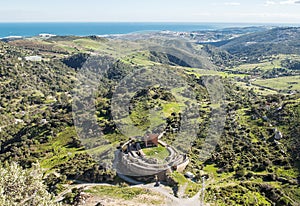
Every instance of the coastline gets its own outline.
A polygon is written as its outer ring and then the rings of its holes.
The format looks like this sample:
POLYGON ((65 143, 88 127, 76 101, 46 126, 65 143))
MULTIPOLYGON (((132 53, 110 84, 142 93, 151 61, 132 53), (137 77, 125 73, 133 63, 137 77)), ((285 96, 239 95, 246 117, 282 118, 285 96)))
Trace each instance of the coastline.
POLYGON ((264 23, 266 24, 258 23, 204 23, 186 22, 118 22, 32 22, 0 22, 0 38, 15 36, 21 36, 25 38, 30 37, 37 36, 43 33, 56 35, 61 36, 89 36, 94 35, 101 36, 114 35, 112 36, 121 35, 135 33, 142 33, 150 31, 153 32, 167 31, 176 32, 183 32, 204 31, 238 27, 265 26, 300 26, 295 24, 278 24, 264 23))

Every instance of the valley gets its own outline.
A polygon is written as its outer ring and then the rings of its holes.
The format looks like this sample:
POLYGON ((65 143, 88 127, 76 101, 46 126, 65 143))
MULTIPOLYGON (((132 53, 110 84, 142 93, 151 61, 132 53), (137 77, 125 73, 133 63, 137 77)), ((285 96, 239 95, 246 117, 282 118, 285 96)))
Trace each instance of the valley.
POLYGON ((40 166, 44 183, 49 193, 63 205, 85 205, 86 198, 91 200, 90 205, 111 205, 124 203, 124 205, 172 205, 183 200, 189 205, 202 201, 203 205, 300 205, 300 126, 300 72, 299 27, 252 27, 181 33, 161 32, 112 36, 72 36, 32 37, 0 41, 0 168, 15 162, 25 170, 32 168, 37 162, 40 166), (116 166, 118 150, 135 157, 132 161, 144 160, 158 168, 160 161, 166 162, 173 151, 165 149, 164 144, 169 145, 179 155, 185 156, 189 162, 183 171, 177 171, 177 163, 170 166, 164 177, 155 179, 161 171, 141 177, 125 173, 129 178, 145 183, 137 186, 125 180, 116 166), (125 151, 124 143, 135 139, 143 148, 145 159, 139 154, 131 154, 141 151, 133 140, 135 149, 125 151), (143 139, 144 135, 162 134, 161 143, 148 146, 148 140, 143 139), (153 186, 157 180, 161 184, 157 187, 153 186), (205 190, 201 190, 203 186, 205 180, 205 190))

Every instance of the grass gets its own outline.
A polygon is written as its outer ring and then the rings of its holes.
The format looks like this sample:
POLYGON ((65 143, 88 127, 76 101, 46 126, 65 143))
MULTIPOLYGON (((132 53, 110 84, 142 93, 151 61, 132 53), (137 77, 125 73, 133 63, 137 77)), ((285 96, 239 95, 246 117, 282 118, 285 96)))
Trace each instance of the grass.
POLYGON ((107 144, 109 145, 104 145, 98 146, 94 148, 86 150, 88 153, 92 155, 101 154, 104 152, 109 150, 112 149, 117 148, 115 147, 119 144, 107 144))
POLYGON ((206 165, 203 169, 204 171, 210 174, 213 174, 215 177, 217 174, 217 172, 218 168, 214 165, 206 165))
POLYGON ((291 177, 296 179, 299 175, 299 171, 298 171, 295 169, 285 169, 281 167, 276 167, 275 169, 275 173, 280 176, 291 177))
POLYGON ((165 117, 166 117, 170 116, 173 112, 178 113, 181 111, 181 106, 183 106, 183 104, 180 104, 176 102, 170 102, 162 104, 163 110, 164 115, 165 113, 165 117))
POLYGON ((217 173, 218 168, 214 165, 206 165, 203 169, 203 171, 209 175, 209 178, 207 183, 212 187, 226 186, 228 184, 228 180, 229 180, 229 184, 236 184, 235 182, 231 180, 231 178, 234 174, 234 172, 228 173, 220 173, 222 174, 217 173))
POLYGON ((189 197, 192 197, 198 193, 201 188, 200 184, 198 184, 189 180, 184 177, 184 175, 178 172, 174 172, 171 174, 174 180, 182 187, 186 187, 184 193, 185 191, 185 195, 189 197))
MULTIPOLYGON (((242 200, 242 205, 271 205, 265 197, 259 193, 254 191, 251 191, 244 187, 240 186, 240 181, 232 179, 234 172, 230 173, 224 173, 218 174, 217 172, 218 168, 213 164, 211 165, 207 165, 202 169, 209 174, 209 178, 207 182, 207 187, 214 190, 218 195, 220 190, 228 194, 221 199, 221 198, 212 201, 214 193, 215 192, 206 194, 206 199, 213 205, 228 205, 228 203, 233 204, 238 203, 234 200, 242 200)), ((256 178, 255 182, 259 182, 260 183, 264 181, 256 178)))
MULTIPOLYGON (((160 125, 165 124, 166 124, 166 120, 165 119, 170 116, 173 112, 178 113, 182 111, 182 108, 186 107, 183 102, 183 98, 180 98, 181 102, 170 101, 166 101, 158 99, 151 102, 144 100, 137 102, 134 108, 129 116, 129 118, 123 118, 122 121, 125 124, 129 124, 131 120, 137 128, 144 131, 153 129, 160 125), (149 104, 156 105, 155 107, 148 110, 148 108, 147 110, 149 104), (157 107, 159 104, 159 108, 157 107)), ((175 99, 178 100, 179 97, 175 99)))
POLYGON ((117 187, 119 186, 96 186, 88 190, 85 191, 88 193, 90 193, 99 196, 105 196, 113 198, 118 198, 127 200, 131 200, 137 196, 140 195, 144 194, 148 194, 149 192, 148 190, 140 188, 119 187, 117 187))
POLYGON ((165 160, 169 155, 169 154, 168 150, 164 147, 160 145, 156 146, 158 147, 144 148, 143 151, 147 157, 154 158, 161 160, 165 160))
POLYGON ((103 44, 100 42, 89 39, 78 39, 73 41, 76 45, 85 49, 95 50, 95 51, 103 49, 103 44))
POLYGON ((286 76, 288 77, 283 77, 268 79, 264 79, 255 81, 254 83, 258 85, 267 87, 272 88, 278 90, 296 90, 300 91, 300 76, 286 76))
POLYGON ((241 71, 250 71, 254 69, 258 69, 264 71, 270 70, 274 68, 280 68, 281 66, 281 61, 287 58, 297 59, 300 57, 296 55, 287 55, 279 54, 281 55, 277 55, 270 58, 272 59, 267 59, 258 63, 252 64, 244 64, 237 67, 232 70, 241 71))
POLYGON ((140 66, 150 66, 156 64, 158 64, 149 60, 150 53, 149 51, 145 51, 143 52, 137 52, 122 58, 121 60, 125 63, 130 64, 132 64, 140 66))
POLYGON ((245 89, 251 90, 252 88, 254 92, 258 94, 265 95, 276 94, 279 92, 272 90, 268 89, 259 87, 260 86, 251 85, 247 85, 247 83, 243 82, 237 82, 236 84, 241 87, 245 89))
POLYGON ((242 125, 249 125, 250 122, 251 124, 251 117, 246 115, 246 113, 247 109, 243 108, 242 109, 238 109, 236 112, 238 118, 238 122, 242 125))
MULTIPOLYGON (((241 199, 243 200, 243 205, 260 205, 271 206, 271 203, 267 201, 265 197, 260 194, 261 193, 248 191, 247 192, 243 194, 239 193, 231 193, 229 197, 226 198, 228 199, 232 199, 236 200, 241 199)), ((218 202, 222 204, 217 204, 220 205, 227 205, 222 202, 218 202)), ((236 203, 235 201, 231 203, 233 204, 236 203)))
POLYGON ((241 71, 250 71, 254 69, 258 69, 266 71, 267 70, 271 70, 271 69, 280 67, 280 62, 278 61, 274 61, 276 62, 264 62, 253 64, 244 64, 239 66, 234 69, 234 70, 241 71))
POLYGON ((68 127, 70 128, 66 128, 63 132, 59 133, 57 137, 52 139, 48 143, 44 144, 42 144, 37 148, 37 152, 42 153, 48 152, 47 156, 42 159, 40 163, 42 168, 51 169, 55 167, 56 166, 68 161, 68 159, 70 159, 74 157, 76 153, 81 153, 83 152, 81 148, 74 148, 68 147, 68 143, 71 141, 71 137, 77 134, 73 127, 68 127))
POLYGON ((117 40, 116 40, 112 42, 108 41, 100 41, 82 37, 83 38, 69 39, 63 39, 59 41, 51 42, 45 42, 51 45, 51 44, 56 47, 54 48, 59 48, 69 52, 71 53, 84 52, 95 52, 108 55, 111 55, 118 58, 126 56, 130 53, 131 53, 140 47, 140 46, 141 45, 125 41, 117 40))
POLYGON ((193 68, 183 68, 185 69, 185 73, 190 75, 194 75, 198 78, 204 76, 212 76, 229 77, 244 77, 247 75, 243 74, 231 74, 224 72, 217 71, 213 70, 197 69, 193 68))
POLYGON ((147 109, 148 102, 144 100, 143 101, 139 101, 135 106, 135 107, 130 115, 130 117, 133 123, 139 128, 143 130, 146 130, 150 125, 150 119, 149 112, 147 109))
POLYGON ((105 197, 117 199, 128 200, 132 200, 137 199, 142 195, 148 195, 154 197, 161 197, 159 198, 154 199, 148 198, 143 198, 143 202, 145 203, 149 203, 152 205, 158 205, 162 203, 162 197, 158 194, 150 191, 150 190, 142 188, 130 187, 109 186, 96 186, 84 191, 88 193, 95 195, 99 197, 105 197))
MULTIPOLYGON (((186 88, 187 89, 191 89, 188 87, 184 86, 182 87, 172 88, 171 91, 172 94, 176 100, 176 102, 168 102, 165 109, 163 110, 166 112, 168 112, 168 109, 172 107, 173 107, 173 111, 175 108, 175 112, 177 109, 177 112, 182 111, 187 108, 186 102, 190 102, 190 104, 197 104, 197 102, 196 97, 194 97, 192 96, 191 98, 184 96, 186 88), (170 105, 168 105, 168 103, 173 103, 170 105)), ((167 114, 170 115, 171 113, 167 114)))

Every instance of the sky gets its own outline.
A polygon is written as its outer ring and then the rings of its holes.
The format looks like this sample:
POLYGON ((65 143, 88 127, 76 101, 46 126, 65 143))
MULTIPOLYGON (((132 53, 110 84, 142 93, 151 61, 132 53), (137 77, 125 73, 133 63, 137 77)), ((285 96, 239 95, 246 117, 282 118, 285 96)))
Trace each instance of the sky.
POLYGON ((197 0, 25 0, 10 0, 5 1, 3 0, 0 5, 0 22, 220 22, 259 23, 293 23, 300 24, 300 0, 251 0, 197 0))

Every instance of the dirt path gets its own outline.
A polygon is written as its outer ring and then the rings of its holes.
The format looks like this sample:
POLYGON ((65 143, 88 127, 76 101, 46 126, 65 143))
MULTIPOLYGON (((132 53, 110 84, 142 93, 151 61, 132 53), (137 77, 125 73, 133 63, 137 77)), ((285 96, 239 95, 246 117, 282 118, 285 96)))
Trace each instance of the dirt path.
POLYGON ((188 184, 186 182, 184 185, 179 188, 178 193, 177 193, 179 198, 183 198, 185 194, 185 190, 186 190, 188 184))
POLYGON ((157 192, 163 195, 166 199, 166 204, 164 205, 173 206, 198 206, 200 205, 200 201, 199 196, 200 198, 201 191, 199 191, 196 195, 191 198, 181 198, 184 196, 184 192, 187 185, 183 186, 184 187, 179 188, 179 193, 180 193, 178 198, 173 195, 173 192, 171 188, 163 185, 158 186, 160 187, 156 187, 155 188, 154 183, 145 185, 141 185, 131 186, 133 187, 137 187, 149 189, 154 192, 157 192))
MULTIPOLYGON (((171 188, 166 186, 162 185, 155 187, 155 183, 148 184, 144 184, 129 186, 133 188, 141 188, 148 189, 152 191, 160 194, 164 197, 165 201, 162 205, 173 206, 200 206, 200 201, 199 196, 200 198, 201 190, 196 195, 191 198, 185 199, 187 198, 182 198, 184 195, 185 187, 178 188, 180 194, 178 198, 174 196, 171 188)), ((89 206, 90 205, 96 205, 100 200, 105 206, 116 205, 141 206, 145 205, 146 206, 150 204, 143 203, 142 199, 148 199, 149 197, 138 197, 130 201, 121 200, 117 199, 109 198, 99 198, 91 196, 86 202, 85 205, 89 206)), ((64 195, 72 191, 73 188, 81 188, 88 189, 97 186, 114 186, 116 185, 101 183, 81 183, 79 184, 73 185, 63 192, 59 194, 59 195, 56 199, 57 202, 63 200, 64 195)), ((153 196, 149 196, 152 198, 154 198, 153 196)))
POLYGON ((79 183, 81 184, 71 185, 70 185, 68 189, 67 189, 61 193, 56 197, 55 202, 59 202, 63 200, 64 199, 64 195, 66 195, 68 193, 72 192, 72 189, 77 188, 77 189, 81 188, 88 189, 92 187, 99 186, 114 186, 114 185, 103 183, 79 183))

